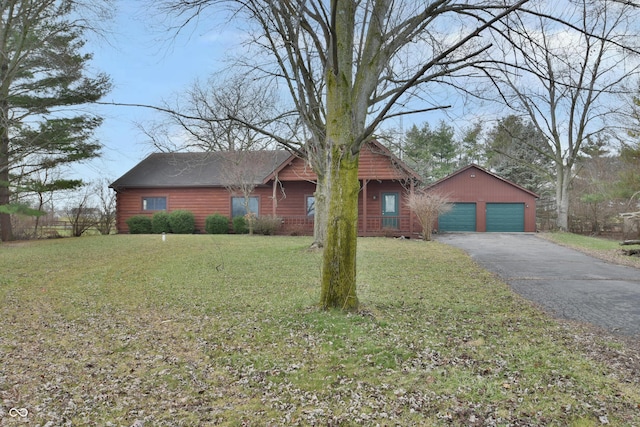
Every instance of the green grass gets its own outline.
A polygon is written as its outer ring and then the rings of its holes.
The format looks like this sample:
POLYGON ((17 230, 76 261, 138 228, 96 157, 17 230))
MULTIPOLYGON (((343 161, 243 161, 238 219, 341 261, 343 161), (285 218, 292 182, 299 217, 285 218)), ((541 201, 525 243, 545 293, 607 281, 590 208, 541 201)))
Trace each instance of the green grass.
POLYGON ((356 314, 317 310, 321 253, 307 249, 309 238, 212 235, 169 235, 165 243, 157 236, 118 235, 0 245, 0 425, 21 422, 7 416, 10 407, 27 408, 33 425, 131 425, 137 420, 149 426, 176 425, 518 425, 597 426, 606 419, 612 425, 640 425, 638 379, 625 377, 613 367, 584 356, 574 327, 557 323, 509 291, 508 287, 480 268, 460 251, 436 242, 371 238, 358 241, 358 295, 363 308, 356 314))
POLYGON ((557 233, 549 233, 548 236, 555 241, 568 245, 581 248, 595 250, 616 250, 620 249, 619 241, 614 241, 614 240, 569 233, 555 232, 557 233))
POLYGON ((627 249, 638 248, 638 246, 621 246, 620 241, 596 237, 586 236, 571 233, 557 232, 552 233, 542 233, 540 236, 562 245, 573 248, 609 262, 619 264, 640 268, 640 257, 636 256, 629 256, 623 253, 623 249, 627 249))

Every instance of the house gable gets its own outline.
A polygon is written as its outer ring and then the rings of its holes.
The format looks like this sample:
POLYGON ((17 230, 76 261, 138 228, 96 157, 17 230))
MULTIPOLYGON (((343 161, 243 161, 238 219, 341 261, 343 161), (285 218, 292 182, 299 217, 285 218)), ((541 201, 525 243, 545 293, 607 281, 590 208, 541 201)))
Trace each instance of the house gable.
POLYGON ((272 174, 265 179, 268 180, 273 180, 277 174, 278 181, 305 181, 314 182, 317 180, 317 176, 310 163, 306 160, 297 156, 293 155, 288 159, 272 174))
POLYGON ((536 199, 540 197, 537 194, 486 170, 476 165, 472 164, 457 171, 435 182, 427 187, 430 190, 437 190, 450 195, 454 201, 464 201, 490 199, 497 201, 507 201, 515 199, 536 199))
POLYGON ((422 181, 419 175, 398 158, 387 148, 374 139, 361 149, 359 163, 359 179, 392 180, 398 180, 413 179, 418 182, 422 181))
MULTIPOLYGON (((394 155, 385 147, 376 140, 373 140, 363 146, 360 153, 359 164, 358 179, 363 180, 367 179, 372 180, 400 180, 413 179, 416 181, 422 181, 417 173, 412 170, 403 162, 394 155)), ((315 182, 317 177, 310 163, 306 160, 296 156, 292 155, 266 180, 272 180, 277 173, 277 178, 281 181, 308 181, 315 182)))

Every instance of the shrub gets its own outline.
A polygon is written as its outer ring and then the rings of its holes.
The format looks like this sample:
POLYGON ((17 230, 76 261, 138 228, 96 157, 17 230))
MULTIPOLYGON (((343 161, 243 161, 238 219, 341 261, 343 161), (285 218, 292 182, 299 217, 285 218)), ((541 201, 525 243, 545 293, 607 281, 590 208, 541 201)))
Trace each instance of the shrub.
POLYGON ((249 232, 246 219, 242 216, 237 216, 233 218, 233 228, 235 233, 238 234, 245 234, 249 232))
POLYGON ((275 234, 280 227, 282 222, 281 218, 274 216, 262 216, 255 219, 254 224, 254 231, 256 234, 271 235, 275 234))
POLYGON ((205 220, 205 231, 210 234, 225 234, 228 232, 229 224, 229 219, 225 216, 217 213, 207 217, 205 220))
POLYGON ((411 211, 415 214, 423 230, 423 240, 431 241, 432 228, 439 215, 446 213, 452 209, 452 204, 448 201, 450 196, 436 192, 418 191, 409 195, 407 201, 407 205, 411 211))
POLYGON ((150 234, 152 231, 152 220, 148 216, 140 215, 129 217, 126 222, 129 229, 129 234, 150 234))
POLYGON ((156 234, 167 233, 171 232, 171 229, 169 219, 169 214, 164 211, 160 211, 153 214, 152 220, 152 232, 156 234))
POLYGON ((189 211, 183 210, 177 210, 169 213, 169 223, 172 233, 179 234, 190 234, 194 233, 195 229, 195 218, 193 213, 189 211))

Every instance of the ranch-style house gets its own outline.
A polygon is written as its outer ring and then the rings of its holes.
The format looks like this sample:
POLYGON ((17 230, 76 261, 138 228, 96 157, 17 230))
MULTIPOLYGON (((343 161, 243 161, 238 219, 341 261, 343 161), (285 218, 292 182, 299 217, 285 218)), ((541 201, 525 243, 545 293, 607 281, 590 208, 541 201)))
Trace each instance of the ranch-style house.
MULTIPOLYGON (((158 211, 188 210, 195 214, 197 232, 203 232, 206 216, 218 213, 230 218, 247 213, 241 189, 243 184, 252 187, 248 210, 259 216, 273 216, 281 219, 279 234, 296 235, 312 235, 315 205, 314 193, 317 177, 306 160, 283 150, 268 151, 156 153, 150 155, 110 185, 116 192, 116 225, 118 233, 128 233, 127 219, 135 215, 151 215, 158 211)), ((406 197, 421 181, 419 176, 381 144, 375 140, 366 144, 361 150, 358 175, 360 183, 358 232, 360 236, 396 236, 417 237, 421 229, 415 217, 406 206, 406 197)))

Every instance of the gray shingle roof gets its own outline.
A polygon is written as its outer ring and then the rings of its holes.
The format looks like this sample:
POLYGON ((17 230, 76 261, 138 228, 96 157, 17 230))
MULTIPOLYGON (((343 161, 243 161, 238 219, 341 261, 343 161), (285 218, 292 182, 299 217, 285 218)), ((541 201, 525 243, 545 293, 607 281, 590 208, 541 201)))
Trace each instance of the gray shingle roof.
POLYGON ((147 157, 109 186, 115 189, 130 187, 144 188, 155 187, 212 187, 238 184, 240 180, 244 183, 261 184, 279 166, 290 157, 290 153, 283 150, 265 151, 219 152, 154 153, 147 157))

